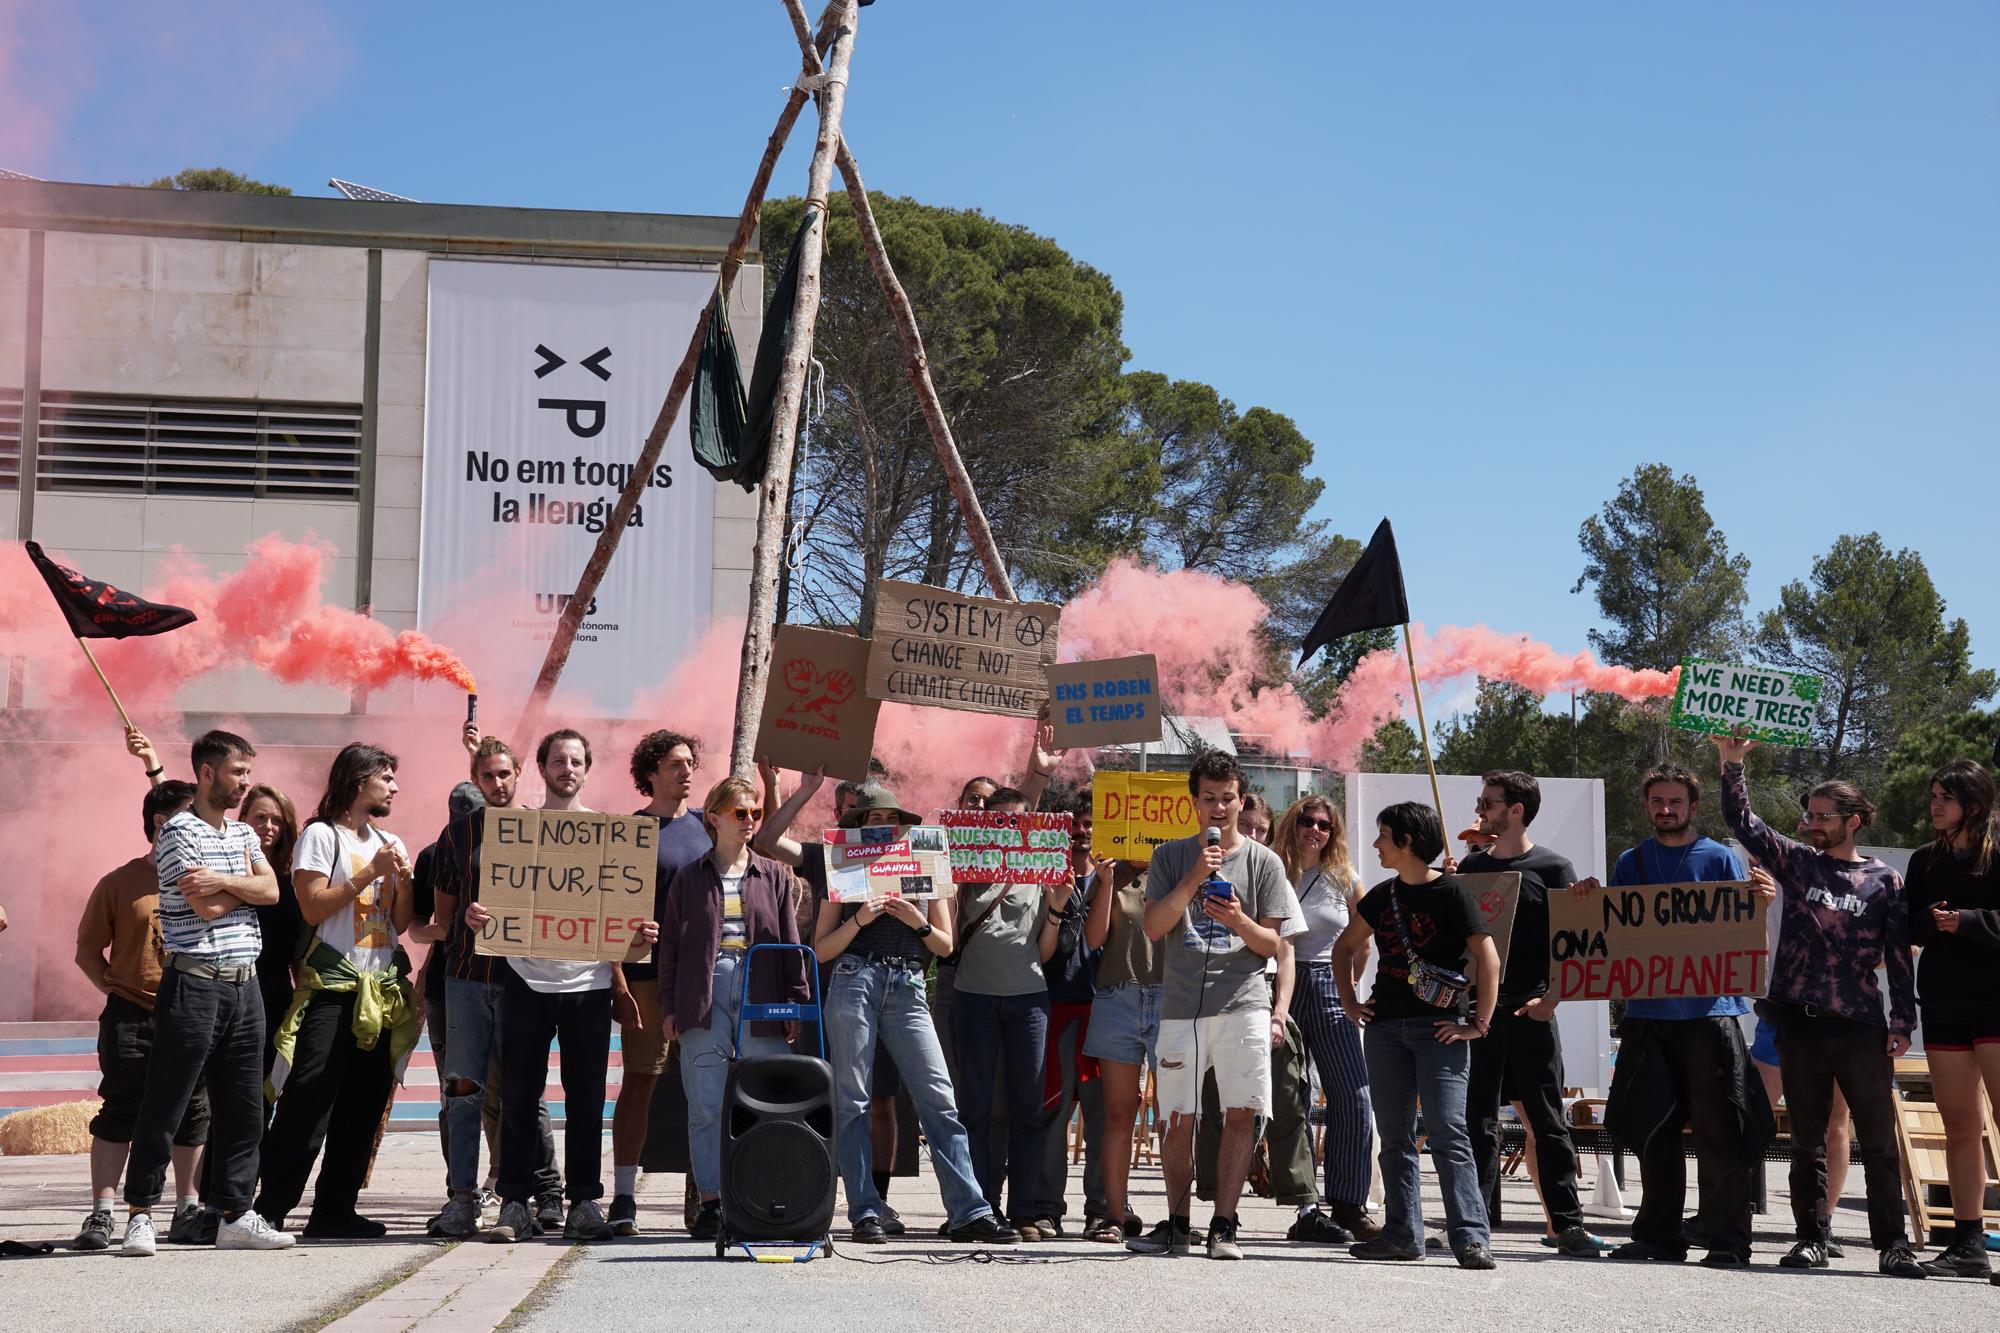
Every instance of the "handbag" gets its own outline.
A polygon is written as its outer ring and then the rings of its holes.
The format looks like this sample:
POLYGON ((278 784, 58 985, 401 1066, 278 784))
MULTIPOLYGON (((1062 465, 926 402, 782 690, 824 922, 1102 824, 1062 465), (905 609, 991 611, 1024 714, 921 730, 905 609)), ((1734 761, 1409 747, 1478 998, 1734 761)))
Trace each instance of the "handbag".
POLYGON ((1444 1010, 1457 1010, 1470 991, 1472 981, 1463 973, 1447 968, 1423 958, 1415 952, 1404 922, 1396 889, 1392 884, 1390 892, 1390 910, 1408 963, 1407 980, 1417 998, 1427 1005, 1444 1010))

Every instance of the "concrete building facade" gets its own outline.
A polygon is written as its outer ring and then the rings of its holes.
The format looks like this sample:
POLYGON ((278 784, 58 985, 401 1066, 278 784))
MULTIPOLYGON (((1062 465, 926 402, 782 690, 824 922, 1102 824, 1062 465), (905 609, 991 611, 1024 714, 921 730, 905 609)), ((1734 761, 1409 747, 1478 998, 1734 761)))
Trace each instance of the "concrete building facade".
MULTIPOLYGON (((316 535, 336 548, 322 592, 328 602, 362 608, 393 629, 415 627, 419 578, 428 267, 433 258, 716 270, 736 219, 197 193, 0 179, 0 540, 36 539, 96 577, 142 590, 177 549, 222 574, 243 567, 246 545, 263 534, 316 535)), ((347 713, 356 702, 342 689, 281 684, 246 666, 209 672, 176 700, 181 710, 298 717, 347 713)), ((754 535, 755 495, 716 486, 712 578, 715 615, 743 614, 754 535)), ((739 339, 752 346, 761 328, 762 268, 751 262, 734 283, 731 318, 739 339)), ((14 683, 10 706, 36 707, 33 675, 14 683)))

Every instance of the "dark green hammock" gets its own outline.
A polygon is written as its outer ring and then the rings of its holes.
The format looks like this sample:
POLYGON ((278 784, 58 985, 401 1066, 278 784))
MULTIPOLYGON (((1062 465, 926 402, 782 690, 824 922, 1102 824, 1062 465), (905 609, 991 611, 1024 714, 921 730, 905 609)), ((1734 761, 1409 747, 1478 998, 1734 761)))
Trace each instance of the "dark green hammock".
POLYGON ((737 349, 719 287, 711 303, 711 316, 700 356, 690 403, 690 427, 694 457, 718 481, 739 483, 746 491, 755 490, 765 475, 774 420, 778 385, 797 292, 800 253, 815 211, 808 209, 791 243, 783 272, 768 299, 748 393, 743 386, 737 349))

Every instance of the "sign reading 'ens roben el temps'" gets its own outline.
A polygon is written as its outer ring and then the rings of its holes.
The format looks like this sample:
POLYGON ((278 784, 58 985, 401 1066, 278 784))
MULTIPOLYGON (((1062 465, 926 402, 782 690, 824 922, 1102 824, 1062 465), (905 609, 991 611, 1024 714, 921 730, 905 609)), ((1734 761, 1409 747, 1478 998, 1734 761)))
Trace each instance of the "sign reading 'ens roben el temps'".
MULTIPOLYGON (((715 281, 713 271, 430 260, 418 608, 421 628, 474 650, 474 664, 487 693, 526 688, 538 668, 559 617, 613 508, 715 281)), ((675 425, 577 637, 562 683, 612 714, 628 709, 638 691, 657 685, 704 629, 711 609, 714 482, 692 460, 684 414, 675 425)))

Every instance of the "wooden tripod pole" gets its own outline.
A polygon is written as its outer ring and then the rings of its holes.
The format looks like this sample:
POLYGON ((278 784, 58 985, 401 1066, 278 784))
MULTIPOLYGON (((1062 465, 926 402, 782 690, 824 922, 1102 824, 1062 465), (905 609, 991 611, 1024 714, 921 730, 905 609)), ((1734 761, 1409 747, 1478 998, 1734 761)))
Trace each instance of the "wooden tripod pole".
POLYGON ((1418 728, 1436 809, 1442 822, 1444 818, 1440 790, 1424 714, 1409 624, 1405 623, 1402 628, 1412 683, 1413 693, 1418 719, 1418 728))
POLYGON ((799 248, 797 289, 777 392, 771 441, 762 489, 732 740, 731 772, 748 778, 754 769, 753 748, 768 681, 778 565, 782 557, 797 427, 819 310, 827 203, 857 26, 856 0, 834 0, 828 16, 833 34, 823 87, 818 92, 820 127, 809 171, 805 207, 805 235, 799 248))
POLYGON ((118 713, 125 728, 128 732, 135 729, 132 722, 85 639, 78 637, 77 641, 92 669, 97 676, 118 713))
MULTIPOLYGON (((983 564, 993 595, 1004 600, 1018 600, 1015 589, 953 437, 948 420, 931 377, 921 333, 911 303, 894 270, 874 218, 857 162, 843 136, 836 156, 864 250, 896 324, 905 357, 906 371, 922 408, 942 468, 966 524, 967 533, 983 564)), ((809 73, 819 73, 821 58, 799 0, 784 0, 809 73)))
POLYGON ((532 745, 551 696, 571 652, 582 619, 603 580, 630 517, 641 498, 693 381, 715 303, 727 300, 755 229, 771 176, 794 125, 810 94, 795 86, 767 142, 721 266, 717 293, 698 319, 683 358, 627 482, 583 570, 574 594, 563 610, 515 734, 519 745, 532 745))

